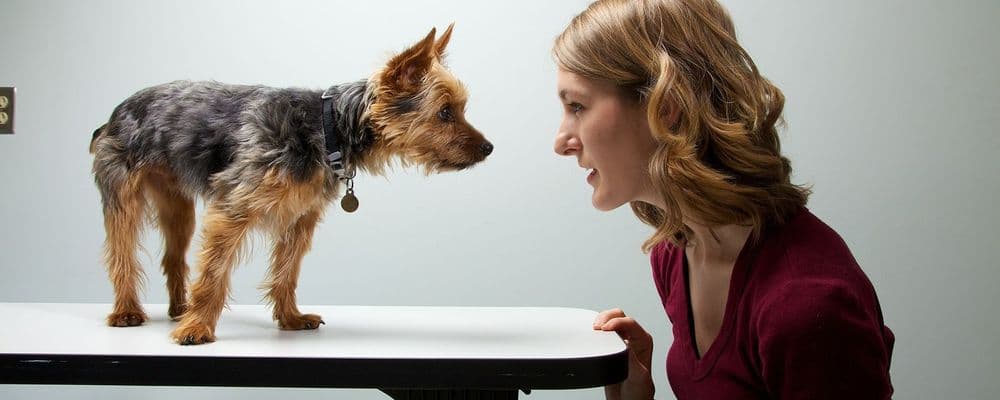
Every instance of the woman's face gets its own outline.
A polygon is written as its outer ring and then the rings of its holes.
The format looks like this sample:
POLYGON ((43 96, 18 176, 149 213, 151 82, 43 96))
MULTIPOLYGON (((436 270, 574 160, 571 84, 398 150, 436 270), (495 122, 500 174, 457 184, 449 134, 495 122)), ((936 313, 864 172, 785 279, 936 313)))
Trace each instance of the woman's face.
POLYGON ((658 145, 652 136, 646 119, 645 104, 624 97, 619 88, 610 84, 591 81, 571 72, 560 69, 557 76, 559 97, 564 107, 563 118, 555 142, 554 150, 559 155, 576 157, 579 165, 589 172, 585 179, 593 188, 592 202, 595 208, 605 211, 611 210, 631 201, 639 200, 654 204, 658 203, 648 174, 648 162, 658 145))

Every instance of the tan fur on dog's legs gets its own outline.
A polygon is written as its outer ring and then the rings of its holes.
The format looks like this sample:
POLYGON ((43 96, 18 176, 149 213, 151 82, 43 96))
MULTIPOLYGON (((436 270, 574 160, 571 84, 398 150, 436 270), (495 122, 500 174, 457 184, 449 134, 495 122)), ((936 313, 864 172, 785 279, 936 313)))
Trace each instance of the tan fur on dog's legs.
POLYGON ((118 198, 117 207, 106 207, 104 211, 104 220, 107 236, 105 244, 105 255, 109 276, 114 288, 115 296, 113 311, 107 318, 107 325, 121 327, 142 325, 147 319, 138 298, 138 291, 141 285, 142 271, 136 256, 145 203, 138 177, 133 177, 114 193, 118 198))
POLYGON ((176 320, 186 311, 186 290, 187 276, 189 269, 185 259, 195 227, 195 202, 181 193, 174 179, 169 177, 157 175, 148 180, 146 188, 157 210, 157 221, 165 241, 165 253, 162 260, 162 270, 165 276, 170 300, 168 314, 171 319, 176 320))
POLYGON ((268 296, 273 305, 273 316, 280 328, 289 330, 316 329, 323 323, 321 316, 313 314, 304 315, 297 309, 295 292, 303 256, 310 249, 313 232, 320 218, 320 211, 314 210, 302 216, 285 231, 281 232, 274 232, 275 243, 272 252, 271 265, 269 271, 269 279, 265 286, 268 291, 268 296))
POLYGON ((216 324, 224 306, 229 292, 230 276, 239 254, 241 245, 252 225, 254 219, 245 213, 241 213, 228 207, 209 203, 204 222, 204 242, 198 263, 200 274, 197 282, 193 285, 187 312, 183 314, 179 325, 172 333, 173 339, 181 344, 200 344, 214 341, 216 324))

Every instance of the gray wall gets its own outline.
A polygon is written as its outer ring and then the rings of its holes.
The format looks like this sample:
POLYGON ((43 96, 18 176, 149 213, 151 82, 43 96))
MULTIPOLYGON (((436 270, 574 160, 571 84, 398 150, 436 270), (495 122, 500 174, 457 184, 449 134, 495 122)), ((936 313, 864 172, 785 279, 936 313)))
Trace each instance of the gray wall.
MULTIPOLYGON (((449 65, 472 92, 467 117, 494 141, 497 150, 488 162, 465 173, 425 177, 417 171, 397 170, 387 179, 362 175, 357 182, 361 211, 351 216, 333 209, 316 235, 314 250, 307 256, 298 294, 303 304, 567 306, 597 310, 621 306, 645 325, 656 338, 654 372, 660 398, 671 398, 662 362, 672 337, 639 246, 650 232, 625 208, 604 214, 590 208, 590 190, 574 160, 557 158, 550 149, 561 115, 549 49, 554 36, 588 1, 329 1, 293 2, 251 1, 69 1, 1 0, 0 5, 0 85, 18 86, 18 134, 0 139, 0 302, 110 302, 113 295, 99 259, 104 232, 87 150, 90 135, 118 102, 141 87, 177 79, 215 79, 223 82, 312 87, 367 77, 390 54, 422 37, 430 27, 457 21, 449 65)), ((1000 98, 997 74, 1000 4, 995 1, 729 1, 741 38, 762 69, 788 95, 784 148, 793 162, 796 181, 815 185, 810 208, 843 235, 878 289, 888 324, 898 336, 891 372, 899 398, 993 398, 1000 391, 997 263, 993 255, 1000 240, 995 198, 999 198, 1000 98)), ((112 398, 384 398, 374 391, 351 391, 2 386, 0 398, 112 398)), ((234 303, 257 304, 262 296, 255 288, 264 275, 266 254, 260 250, 234 274, 234 303)), ((147 303, 164 303, 167 298, 157 266, 161 247, 158 233, 146 236, 148 276, 147 303)), ((600 389, 564 392, 536 391, 528 399, 600 399, 600 389)))

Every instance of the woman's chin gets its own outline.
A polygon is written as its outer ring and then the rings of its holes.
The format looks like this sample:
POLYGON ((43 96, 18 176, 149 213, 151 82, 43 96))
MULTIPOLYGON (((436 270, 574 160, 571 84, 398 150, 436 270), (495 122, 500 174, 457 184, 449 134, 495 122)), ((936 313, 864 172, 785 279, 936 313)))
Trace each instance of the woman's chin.
POLYGON ((592 197, 592 203, 593 207, 601 211, 611 211, 621 206, 628 202, 618 201, 614 199, 610 199, 605 196, 603 196, 595 190, 592 197))

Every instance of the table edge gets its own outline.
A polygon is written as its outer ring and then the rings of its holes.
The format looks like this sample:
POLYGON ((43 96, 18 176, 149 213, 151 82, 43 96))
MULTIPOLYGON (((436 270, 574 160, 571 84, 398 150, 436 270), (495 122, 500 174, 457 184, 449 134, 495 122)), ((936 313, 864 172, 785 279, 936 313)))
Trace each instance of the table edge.
POLYGON ((417 389, 510 389, 514 390, 577 389, 603 386, 620 382, 628 375, 628 349, 621 352, 592 357, 552 359, 415 359, 248 357, 115 355, 0 354, 0 384, 171 386, 342 388, 417 389))

